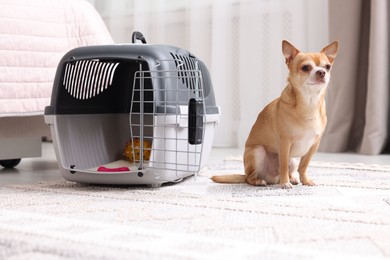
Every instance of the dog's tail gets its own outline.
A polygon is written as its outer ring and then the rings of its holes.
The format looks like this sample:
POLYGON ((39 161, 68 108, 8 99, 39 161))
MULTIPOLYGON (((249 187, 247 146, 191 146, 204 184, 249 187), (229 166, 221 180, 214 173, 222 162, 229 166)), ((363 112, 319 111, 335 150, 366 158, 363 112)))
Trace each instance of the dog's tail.
POLYGON ((230 175, 222 175, 212 176, 211 178, 214 182, 221 183, 245 183, 245 175, 241 174, 232 174, 230 175))

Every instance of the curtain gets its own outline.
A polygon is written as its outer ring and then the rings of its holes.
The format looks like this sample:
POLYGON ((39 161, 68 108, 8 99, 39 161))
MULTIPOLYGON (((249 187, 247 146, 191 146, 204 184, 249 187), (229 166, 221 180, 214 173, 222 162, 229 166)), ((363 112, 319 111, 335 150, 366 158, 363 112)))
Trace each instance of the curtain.
POLYGON ((328 125, 321 142, 320 151, 335 152, 353 151, 364 154, 375 155, 387 150, 389 146, 389 109, 390 89, 389 77, 390 71, 389 62, 390 58, 389 19, 390 3, 386 0, 329 0, 329 31, 331 39, 339 39, 340 47, 332 73, 330 88, 327 94, 328 125))
POLYGON ((205 63, 211 74, 217 104, 221 107, 221 117, 214 139, 214 146, 225 147, 243 146, 251 128, 260 110, 281 93, 286 84, 287 71, 281 49, 281 43, 283 39, 289 40, 303 51, 318 51, 328 44, 328 23, 327 0, 173 0, 118 0, 114 1, 98 0, 90 0, 101 14, 115 41, 119 43, 130 41, 132 31, 137 30, 142 32, 149 43, 169 44, 189 50, 205 63))

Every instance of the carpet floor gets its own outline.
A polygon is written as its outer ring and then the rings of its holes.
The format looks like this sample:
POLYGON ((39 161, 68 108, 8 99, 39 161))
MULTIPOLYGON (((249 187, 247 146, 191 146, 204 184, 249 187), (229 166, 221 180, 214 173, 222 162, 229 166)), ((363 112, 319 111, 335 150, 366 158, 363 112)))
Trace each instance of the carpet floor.
POLYGON ((180 183, 167 185, 154 189, 141 186, 110 186, 81 184, 64 181, 21 185, 10 185, 0 188, 0 259, 288 259, 381 259, 390 258, 390 167, 358 164, 329 164, 312 162, 308 174, 318 185, 311 187, 299 185, 290 190, 280 189, 277 185, 262 187, 254 187, 243 184, 217 184, 210 181, 210 175, 242 172, 242 163, 238 160, 227 160, 221 164, 211 165, 201 171, 197 177, 188 178, 180 183))

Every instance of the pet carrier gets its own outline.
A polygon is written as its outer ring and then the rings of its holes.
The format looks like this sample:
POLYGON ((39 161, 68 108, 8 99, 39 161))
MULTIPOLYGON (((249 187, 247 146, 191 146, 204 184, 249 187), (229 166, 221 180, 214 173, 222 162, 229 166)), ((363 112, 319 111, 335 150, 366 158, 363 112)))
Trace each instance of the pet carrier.
POLYGON ((219 109, 216 105, 211 80, 207 69, 203 62, 187 51, 173 46, 147 44, 141 33, 133 33, 133 44, 111 45, 82 47, 71 50, 63 57, 58 66, 54 82, 51 103, 45 110, 45 121, 50 127, 59 167, 63 177, 69 181, 106 184, 147 184, 154 187, 166 182, 175 182, 196 173, 205 161, 210 153, 214 132, 214 128, 219 119, 219 109), (141 39, 143 44, 135 43, 135 39, 141 39))

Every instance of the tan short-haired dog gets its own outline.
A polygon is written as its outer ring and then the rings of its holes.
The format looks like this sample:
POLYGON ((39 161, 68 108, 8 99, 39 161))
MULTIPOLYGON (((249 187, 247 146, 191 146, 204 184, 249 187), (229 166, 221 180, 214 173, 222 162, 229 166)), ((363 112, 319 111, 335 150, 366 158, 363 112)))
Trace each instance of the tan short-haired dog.
POLYGON ((309 163, 313 155, 317 150, 327 122, 325 103, 325 93, 330 77, 330 72, 338 50, 338 41, 334 42, 322 49, 320 53, 303 53, 286 41, 282 41, 282 49, 289 71, 288 84, 280 96, 265 107, 260 113, 252 128, 245 145, 244 159, 245 175, 240 174, 217 176, 212 177, 212 181, 223 183, 241 183, 245 182, 251 185, 279 184, 283 188, 292 188, 292 184, 299 184, 293 175, 297 167, 293 159, 300 156, 300 162, 298 167, 299 179, 303 185, 316 185, 307 177, 306 172, 309 163))

